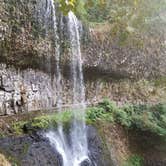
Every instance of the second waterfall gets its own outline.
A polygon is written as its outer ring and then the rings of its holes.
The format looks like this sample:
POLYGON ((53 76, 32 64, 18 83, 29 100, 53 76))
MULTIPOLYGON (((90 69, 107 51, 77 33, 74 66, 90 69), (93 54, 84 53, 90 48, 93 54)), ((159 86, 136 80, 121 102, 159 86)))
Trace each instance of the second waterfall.
MULTIPOLYGON (((70 12, 68 14, 68 22, 67 27, 69 32, 70 50, 70 54, 71 62, 70 66, 71 70, 71 77, 73 97, 72 101, 73 101, 72 107, 73 113, 73 118, 71 126, 70 132, 67 136, 63 129, 63 124, 59 121, 58 127, 56 131, 50 131, 44 135, 49 139, 51 144, 57 151, 61 155, 63 162, 62 166, 79 166, 84 163, 91 164, 88 155, 88 150, 85 119, 85 107, 86 109, 85 100, 85 91, 83 75, 82 66, 81 51, 80 46, 79 23, 74 13, 70 12)), ((57 102, 59 113, 62 109, 62 94, 61 90, 63 89, 61 86, 61 73, 59 60, 60 58, 59 49, 59 45, 55 50, 58 56, 56 57, 57 65, 56 67, 57 71, 57 91, 58 89, 57 97, 58 101, 57 102)), ((53 20, 54 30, 55 36, 57 33, 57 27, 56 22, 55 7, 53 1, 54 0, 50 0, 50 3, 53 14, 52 13, 53 20)))

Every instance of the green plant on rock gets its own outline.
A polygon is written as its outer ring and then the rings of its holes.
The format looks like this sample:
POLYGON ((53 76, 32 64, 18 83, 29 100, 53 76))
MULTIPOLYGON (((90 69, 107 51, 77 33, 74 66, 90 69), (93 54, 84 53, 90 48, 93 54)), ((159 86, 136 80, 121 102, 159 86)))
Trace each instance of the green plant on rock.
POLYGON ((12 124, 12 128, 15 134, 17 135, 21 135, 23 132, 23 126, 28 122, 26 121, 19 121, 21 122, 17 122, 12 124))
POLYGON ((141 156, 137 155, 134 155, 130 156, 124 164, 123 166, 143 166, 143 158, 141 156))
MULTIPOLYGON (((86 122, 89 124, 93 124, 97 122, 98 121, 116 123, 120 124, 125 127, 129 129, 138 129, 142 131, 148 131, 163 137, 166 137, 166 104, 148 105, 131 105, 127 104, 121 107, 119 107, 113 102, 107 99, 104 99, 102 103, 101 101, 97 106, 93 107, 87 108, 86 115, 86 122)), ((64 126, 64 128, 68 130, 69 127, 71 123, 73 115, 72 111, 66 110, 68 111, 64 111, 61 113, 57 113, 50 115, 37 117, 29 121, 23 121, 15 123, 12 126, 14 133, 18 135, 27 132, 35 131, 41 129, 48 129, 51 127, 57 127, 58 122, 61 122, 64 126)), ((77 116, 77 120, 79 121, 82 117, 78 109, 77 116)))
POLYGON ((117 109, 114 113, 114 117, 115 121, 123 125, 123 126, 130 127, 131 125, 131 117, 129 116, 128 115, 123 109, 117 109))
POLYGON ((57 113, 50 115, 40 116, 33 119, 29 121, 23 121, 17 122, 12 125, 12 128, 15 134, 19 135, 24 133, 28 133, 34 131, 42 129, 48 129, 52 127, 56 128, 59 121, 60 122, 64 125, 65 129, 66 127, 67 129, 71 122, 71 120, 73 115, 71 111, 65 111, 61 113, 57 113))
POLYGON ((134 113, 132 117, 132 126, 134 126, 142 130, 148 130, 152 132, 162 136, 166 136, 166 123, 165 119, 166 115, 166 109, 165 104, 156 104, 158 105, 150 106, 146 106, 144 105, 135 107, 134 113))
POLYGON ((38 117, 32 120, 31 125, 33 128, 45 129, 49 128, 50 123, 52 123, 53 119, 49 116, 41 116, 43 117, 38 117))
POLYGON ((101 119, 104 113, 104 109, 99 107, 91 107, 93 108, 89 108, 87 111, 86 115, 86 119, 93 122, 97 120, 95 119, 101 119))
POLYGON ((105 111, 110 112, 116 112, 117 109, 118 111, 118 107, 117 107, 115 102, 108 100, 110 99, 105 98, 102 102, 100 102, 98 106, 104 109, 105 111))

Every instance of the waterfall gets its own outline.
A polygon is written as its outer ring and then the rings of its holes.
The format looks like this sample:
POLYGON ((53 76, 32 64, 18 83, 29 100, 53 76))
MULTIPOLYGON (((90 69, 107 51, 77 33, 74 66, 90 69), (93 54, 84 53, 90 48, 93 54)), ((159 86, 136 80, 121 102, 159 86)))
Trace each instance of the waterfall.
MULTIPOLYGON (((62 93, 61 78, 60 61, 60 47, 58 43, 57 26, 56 16, 55 9, 54 0, 48 0, 47 3, 47 13, 51 13, 52 17, 53 24, 53 28, 55 39, 55 50, 56 56, 55 54, 56 60, 56 87, 57 107, 60 114, 62 107, 62 93), (53 12, 49 12, 50 9, 53 12)), ((67 142, 67 141, 63 132, 63 126, 61 122, 61 120, 59 120, 58 126, 56 132, 51 131, 45 134, 47 135, 45 135, 49 140, 50 142, 56 149, 62 157, 64 166, 71 165, 71 159, 69 149, 67 142)))
MULTIPOLYGON (((44 135, 49 139, 52 146, 55 147, 58 152, 61 156, 63 160, 63 166, 78 166, 84 161, 89 161, 88 154, 87 138, 86 133, 85 117, 84 113, 86 105, 85 104, 85 93, 83 76, 82 67, 82 63, 80 47, 79 24, 77 19, 75 15, 71 12, 69 12, 68 17, 68 25, 70 45, 71 47, 70 51, 71 57, 71 77, 73 88, 72 86, 73 92, 73 110, 74 118, 72 124, 70 135, 70 144, 63 130, 63 124, 59 121, 57 131, 50 131, 44 135)), ((52 14, 53 26, 55 38, 56 45, 55 50, 56 56, 56 66, 57 80, 56 84, 57 90, 57 105, 59 112, 61 112, 62 104, 62 89, 61 80, 60 59, 60 55, 59 46, 57 40, 58 40, 57 33, 57 25, 56 18, 54 0, 49 0, 48 3, 49 4, 48 9, 52 10, 52 14)))
POLYGON ((71 135, 73 153, 75 158, 75 163, 77 163, 81 162, 89 158, 87 158, 88 154, 87 139, 86 132, 85 117, 84 113, 86 105, 85 104, 85 90, 83 77, 82 64, 81 54, 80 41, 79 28, 79 24, 77 19, 75 15, 71 12, 69 12, 68 17, 69 21, 68 22, 68 26, 70 39, 71 53, 71 58, 72 62, 71 65, 71 69, 73 88, 73 106, 74 118, 72 126, 71 135))

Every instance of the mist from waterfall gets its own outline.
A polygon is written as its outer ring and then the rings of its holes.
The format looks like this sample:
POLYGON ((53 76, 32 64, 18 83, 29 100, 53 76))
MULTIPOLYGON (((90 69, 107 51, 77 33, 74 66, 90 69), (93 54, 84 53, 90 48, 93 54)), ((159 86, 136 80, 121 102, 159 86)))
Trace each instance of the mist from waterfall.
MULTIPOLYGON (((82 63, 80 46, 79 23, 75 15, 71 12, 69 12, 68 17, 68 25, 70 46, 71 64, 71 77, 73 93, 73 107, 72 107, 74 118, 71 126, 70 135, 70 142, 63 130, 63 125, 60 118, 57 129, 56 131, 50 131, 44 135, 49 139, 52 146, 55 147, 58 152, 61 156, 63 160, 63 166, 79 166, 84 160, 89 161, 88 154, 87 138, 86 133, 85 117, 84 112, 86 107, 85 102, 85 93, 83 76, 82 67, 82 63)), ((60 50, 59 45, 57 41, 58 40, 57 33, 57 25, 55 9, 54 0, 48 0, 47 11, 49 14, 48 10, 52 10, 52 19, 56 45, 55 50, 56 56, 56 76, 57 80, 56 84, 57 90, 57 105, 59 113, 62 111, 62 91, 61 78, 62 80, 60 65, 60 50)))

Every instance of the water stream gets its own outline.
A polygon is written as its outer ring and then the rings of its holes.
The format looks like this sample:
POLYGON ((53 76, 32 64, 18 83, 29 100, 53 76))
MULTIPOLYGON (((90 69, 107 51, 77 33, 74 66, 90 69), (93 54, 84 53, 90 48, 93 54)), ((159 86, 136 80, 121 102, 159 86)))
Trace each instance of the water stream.
POLYGON ((70 36, 71 56, 72 61, 71 65, 71 69, 73 86, 73 108, 74 116, 71 133, 72 146, 73 154, 76 165, 81 162, 85 160, 88 160, 88 152, 87 139, 86 132, 85 117, 84 113, 86 105, 85 104, 85 90, 83 77, 82 64, 81 53, 80 42, 79 27, 79 23, 75 15, 71 12, 69 12, 68 17, 69 18, 68 25, 69 32, 70 36))
MULTIPOLYGON (((79 166, 84 160, 89 162, 88 153, 88 149, 86 132, 85 117, 84 112, 86 107, 85 102, 85 93, 82 66, 81 51, 80 46, 79 23, 75 15, 71 12, 69 12, 68 17, 68 22, 69 38, 70 44, 71 66, 71 76, 73 95, 73 107, 72 107, 74 118, 71 127, 69 140, 63 130, 63 125, 60 120, 58 124, 58 127, 56 131, 50 131, 44 135, 49 139, 51 144, 58 152, 61 156, 63 161, 63 166, 79 166)), ((56 54, 56 76, 57 80, 56 84, 57 90, 57 106, 60 113, 62 110, 62 88, 61 81, 60 56, 60 52, 58 42, 56 42, 55 52, 56 54)), ((56 18, 54 1, 50 0, 48 4, 48 9, 52 10, 52 16, 53 26, 55 37, 55 41, 57 41, 57 25, 56 18)))

